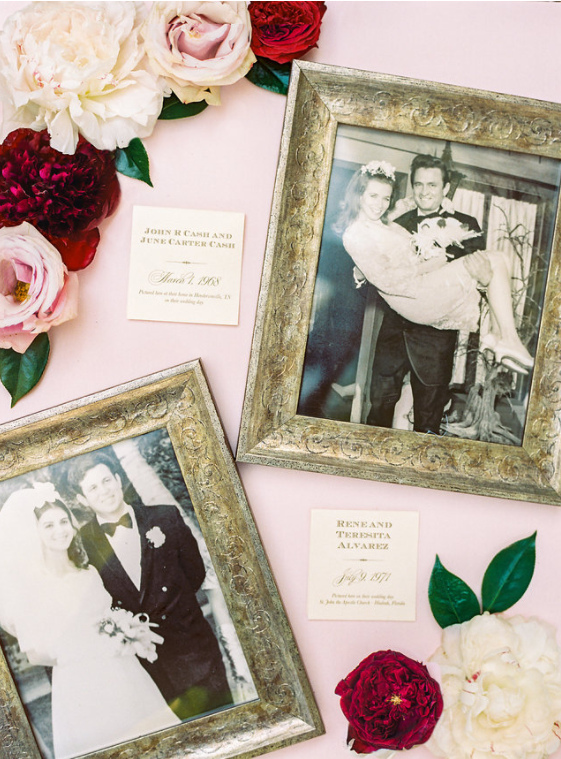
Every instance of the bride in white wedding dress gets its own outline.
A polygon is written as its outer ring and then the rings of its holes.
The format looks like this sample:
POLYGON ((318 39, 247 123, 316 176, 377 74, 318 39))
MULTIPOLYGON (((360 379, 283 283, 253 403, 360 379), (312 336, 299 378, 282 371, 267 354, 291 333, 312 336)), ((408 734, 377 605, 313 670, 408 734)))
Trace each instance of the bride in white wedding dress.
POLYGON ((12 493, 0 511, 0 625, 18 639, 19 645, 32 664, 52 666, 52 723, 55 759, 68 759, 179 724, 155 685, 138 660, 131 646, 120 643, 115 635, 111 600, 96 569, 89 566, 70 512, 49 482, 12 493))

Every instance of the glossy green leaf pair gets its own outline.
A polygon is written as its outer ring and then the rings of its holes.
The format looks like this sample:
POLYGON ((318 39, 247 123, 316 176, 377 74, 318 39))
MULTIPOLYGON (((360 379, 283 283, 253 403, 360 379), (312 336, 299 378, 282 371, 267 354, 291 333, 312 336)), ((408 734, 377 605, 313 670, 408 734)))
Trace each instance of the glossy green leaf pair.
POLYGON ((480 604, 475 593, 462 579, 448 571, 437 555, 429 583, 429 600, 432 612, 439 625, 444 628, 451 625, 464 622, 484 612, 495 613, 501 612, 509 608, 520 599, 528 587, 534 572, 536 531, 531 536, 516 542, 499 552, 491 561, 483 578, 480 604))
POLYGON ((0 349, 0 380, 10 394, 12 400, 11 405, 12 407, 38 383, 44 372, 48 360, 50 349, 49 339, 47 333, 41 333, 33 341, 25 353, 21 354, 11 349, 0 349))

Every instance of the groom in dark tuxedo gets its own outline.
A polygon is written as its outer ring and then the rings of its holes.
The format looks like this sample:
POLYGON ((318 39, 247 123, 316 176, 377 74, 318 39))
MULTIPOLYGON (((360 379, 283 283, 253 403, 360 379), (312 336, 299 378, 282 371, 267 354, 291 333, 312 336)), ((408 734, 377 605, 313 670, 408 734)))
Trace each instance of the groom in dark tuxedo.
POLYGON ((147 506, 125 503, 121 480, 110 457, 100 454, 80 456, 69 471, 68 481, 80 503, 91 508, 97 516, 81 528, 81 536, 91 564, 98 570, 115 607, 149 615, 150 622, 158 624, 154 631, 164 638, 164 642, 157 646, 158 659, 152 663, 143 658, 139 659, 154 681, 172 710, 183 720, 232 703, 221 653, 216 639, 200 608, 196 595, 205 577, 205 568, 195 539, 174 505, 147 506))
MULTIPOLYGON (((391 428, 396 404, 399 399, 406 374, 410 372, 413 397, 414 431, 439 434, 444 409, 449 399, 449 386, 452 375, 457 336, 456 330, 440 330, 430 326, 414 323, 397 314, 388 304, 381 300, 380 307, 383 311, 383 320, 376 345, 371 384, 371 407, 366 424, 391 428)), ((449 213, 441 207, 450 187, 447 166, 437 157, 420 154, 414 157, 411 166, 411 180, 416 208, 401 215, 395 221, 410 232, 416 232, 423 219, 438 217, 443 219, 452 216, 468 226, 469 230, 481 231, 476 218, 454 211, 449 213)), ((462 247, 452 245, 445 250, 449 261, 485 247, 483 237, 479 236, 465 241, 462 247)), ((491 277, 491 271, 472 268, 472 273, 481 281, 491 277)), ((488 267, 488 264, 479 262, 470 266, 488 267)))

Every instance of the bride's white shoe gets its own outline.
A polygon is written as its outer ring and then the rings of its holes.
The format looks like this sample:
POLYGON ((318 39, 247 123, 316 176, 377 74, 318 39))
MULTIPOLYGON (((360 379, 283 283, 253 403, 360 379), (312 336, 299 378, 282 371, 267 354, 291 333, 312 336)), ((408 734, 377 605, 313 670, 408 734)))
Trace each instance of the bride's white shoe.
POLYGON ((494 354, 497 363, 501 363, 508 368, 521 374, 528 374, 528 369, 532 368, 534 364, 534 360, 524 347, 521 349, 498 339, 494 334, 488 333, 481 338, 480 346, 482 351, 489 350, 494 354))

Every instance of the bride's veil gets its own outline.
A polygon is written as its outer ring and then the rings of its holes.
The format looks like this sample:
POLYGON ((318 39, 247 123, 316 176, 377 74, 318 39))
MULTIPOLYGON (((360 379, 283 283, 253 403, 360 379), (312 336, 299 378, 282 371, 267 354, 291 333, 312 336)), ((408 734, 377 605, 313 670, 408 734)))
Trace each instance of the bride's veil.
MULTIPOLYGON (((11 494, 0 509, 0 626, 12 635, 18 638, 22 651, 27 647, 25 641, 30 637, 35 638, 35 634, 31 634, 34 627, 33 612, 34 603, 40 592, 40 580, 46 569, 34 509, 61 499, 52 483, 34 483, 32 488, 21 489, 11 494)), ((35 645, 35 641, 29 641, 30 645, 35 645)))

